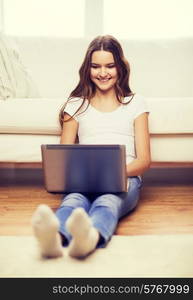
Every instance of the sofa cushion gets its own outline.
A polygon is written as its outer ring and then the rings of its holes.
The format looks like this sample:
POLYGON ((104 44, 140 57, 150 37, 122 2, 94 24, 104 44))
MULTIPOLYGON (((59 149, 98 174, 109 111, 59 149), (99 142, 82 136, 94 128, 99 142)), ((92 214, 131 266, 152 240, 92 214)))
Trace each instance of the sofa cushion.
MULTIPOLYGON (((60 98, 56 99, 47 99, 43 98, 41 99, 8 99, 10 100, 0 102, 0 133, 17 133, 42 134, 59 135, 61 131, 58 119, 58 114, 65 100, 60 98)), ((186 134, 193 133, 193 98, 166 98, 148 98, 147 101, 150 112, 149 119, 150 134, 186 134)))
POLYGON ((58 117, 59 115, 59 111, 63 104, 65 100, 57 99, 46 99, 43 98, 39 99, 11 99, 7 101, 0 102, 0 133, 14 133, 45 134, 57 135, 60 134, 60 129, 58 117))
POLYGON ((178 98, 166 97, 156 97, 150 98, 148 100, 150 111, 149 121, 150 133, 155 134, 186 134, 193 133, 193 97, 178 98))
POLYGON ((31 97, 37 97, 38 95, 37 87, 35 85, 26 68, 23 64, 21 60, 20 54, 18 50, 16 45, 14 44, 12 40, 1 34, 0 35, 0 79, 1 77, 0 84, 0 100, 6 100, 7 98, 18 97, 24 98, 31 97))
MULTIPOLYGON (((59 136, 51 135, 45 135, 15 134, 0 134, 0 143, 1 147, 0 156, 0 162, 41 162, 41 144, 59 144, 60 138, 59 136)), ((151 138, 151 153, 152 161, 156 162, 193 162, 193 140, 192 136, 188 135, 174 135, 170 136, 164 135, 152 135, 151 138)))
POLYGON ((41 144, 59 144, 60 140, 60 136, 48 135, 41 135, 19 134, 1 134, 0 137, 0 143, 1 147, 0 156, 0 162, 41 162, 42 158, 41 157, 41 144))

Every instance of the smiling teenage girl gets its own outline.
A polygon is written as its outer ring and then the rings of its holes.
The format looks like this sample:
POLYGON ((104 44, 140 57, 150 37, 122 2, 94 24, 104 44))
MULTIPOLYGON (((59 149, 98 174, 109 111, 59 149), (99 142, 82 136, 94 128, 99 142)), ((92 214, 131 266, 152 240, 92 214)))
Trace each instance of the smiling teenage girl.
POLYGON ((80 144, 121 144, 126 146, 127 175, 129 184, 127 192, 114 194, 95 194, 89 195, 77 193, 70 193, 64 196, 62 203, 55 215, 50 208, 44 205, 40 205, 35 212, 32 219, 32 223, 35 235, 39 242, 42 256, 51 257, 62 256, 64 246, 69 245, 69 255, 76 257, 84 257, 99 247, 104 247, 111 238, 116 229, 119 219, 127 214, 135 208, 139 199, 142 182, 140 175, 150 167, 150 147, 148 127, 148 111, 144 98, 137 94, 132 93, 129 84, 130 67, 124 56, 120 43, 113 36, 99 36, 90 43, 84 60, 79 72, 80 80, 77 86, 72 92, 67 102, 61 110, 60 115, 60 122, 62 127, 61 144, 71 144, 76 142, 77 136, 80 144))

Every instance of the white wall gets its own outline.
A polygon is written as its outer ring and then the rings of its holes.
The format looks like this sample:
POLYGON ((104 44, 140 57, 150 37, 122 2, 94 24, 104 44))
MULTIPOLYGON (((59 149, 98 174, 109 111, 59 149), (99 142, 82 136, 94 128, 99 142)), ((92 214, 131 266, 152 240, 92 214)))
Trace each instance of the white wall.
POLYGON ((1 0, 4 4, 4 32, 9 35, 28 36, 37 36, 76 37, 83 37, 84 35, 85 0, 1 0))
POLYGON ((0 33, 3 29, 3 0, 0 0, 0 33))
POLYGON ((104 0, 104 32, 115 35, 119 38, 130 39, 147 39, 168 38, 189 37, 193 37, 193 0, 118 0, 104 0))
POLYGON ((120 39, 147 39, 189 37, 193 37, 193 0, 99 0, 0 0, 0 6, 1 12, 4 3, 3 17, 0 13, 0 29, 3 23, 3 31, 10 35, 27 35, 76 37, 86 37, 93 38, 98 35, 105 34, 111 34, 120 39))
POLYGON ((104 10, 104 0, 86 0, 85 5, 85 36, 88 37, 95 37, 95 36, 103 34, 103 30, 104 24, 103 20, 104 10))

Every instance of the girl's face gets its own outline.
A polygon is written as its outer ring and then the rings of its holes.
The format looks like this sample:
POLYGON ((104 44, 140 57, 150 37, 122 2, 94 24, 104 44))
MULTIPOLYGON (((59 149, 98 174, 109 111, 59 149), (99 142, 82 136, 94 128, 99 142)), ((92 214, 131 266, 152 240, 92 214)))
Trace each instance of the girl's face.
POLYGON ((90 76, 91 80, 95 85, 98 89, 104 92, 109 90, 114 89, 114 86, 118 78, 117 71, 115 64, 114 58, 111 52, 100 50, 98 51, 94 51, 91 58, 91 63, 90 76))

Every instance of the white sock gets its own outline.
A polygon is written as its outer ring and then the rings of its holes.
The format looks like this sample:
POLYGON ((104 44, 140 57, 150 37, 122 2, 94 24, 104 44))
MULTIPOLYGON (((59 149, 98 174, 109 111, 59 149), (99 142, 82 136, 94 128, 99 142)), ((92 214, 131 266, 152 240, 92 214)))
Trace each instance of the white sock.
POLYGON ((92 225, 91 219, 89 217, 85 211, 81 208, 78 208, 73 211, 71 215, 68 219, 66 223, 67 228, 71 235, 72 235, 72 239, 69 246, 69 255, 75 257, 84 257, 93 251, 96 247, 97 243, 99 239, 99 233, 92 225))
POLYGON ((32 217, 32 225, 35 237, 37 238, 40 247, 41 255, 44 257, 59 257, 63 255, 63 248, 62 246, 60 234, 58 232, 59 226, 59 222, 57 218, 51 209, 46 205, 42 204, 43 205, 39 205, 34 214, 32 217))

